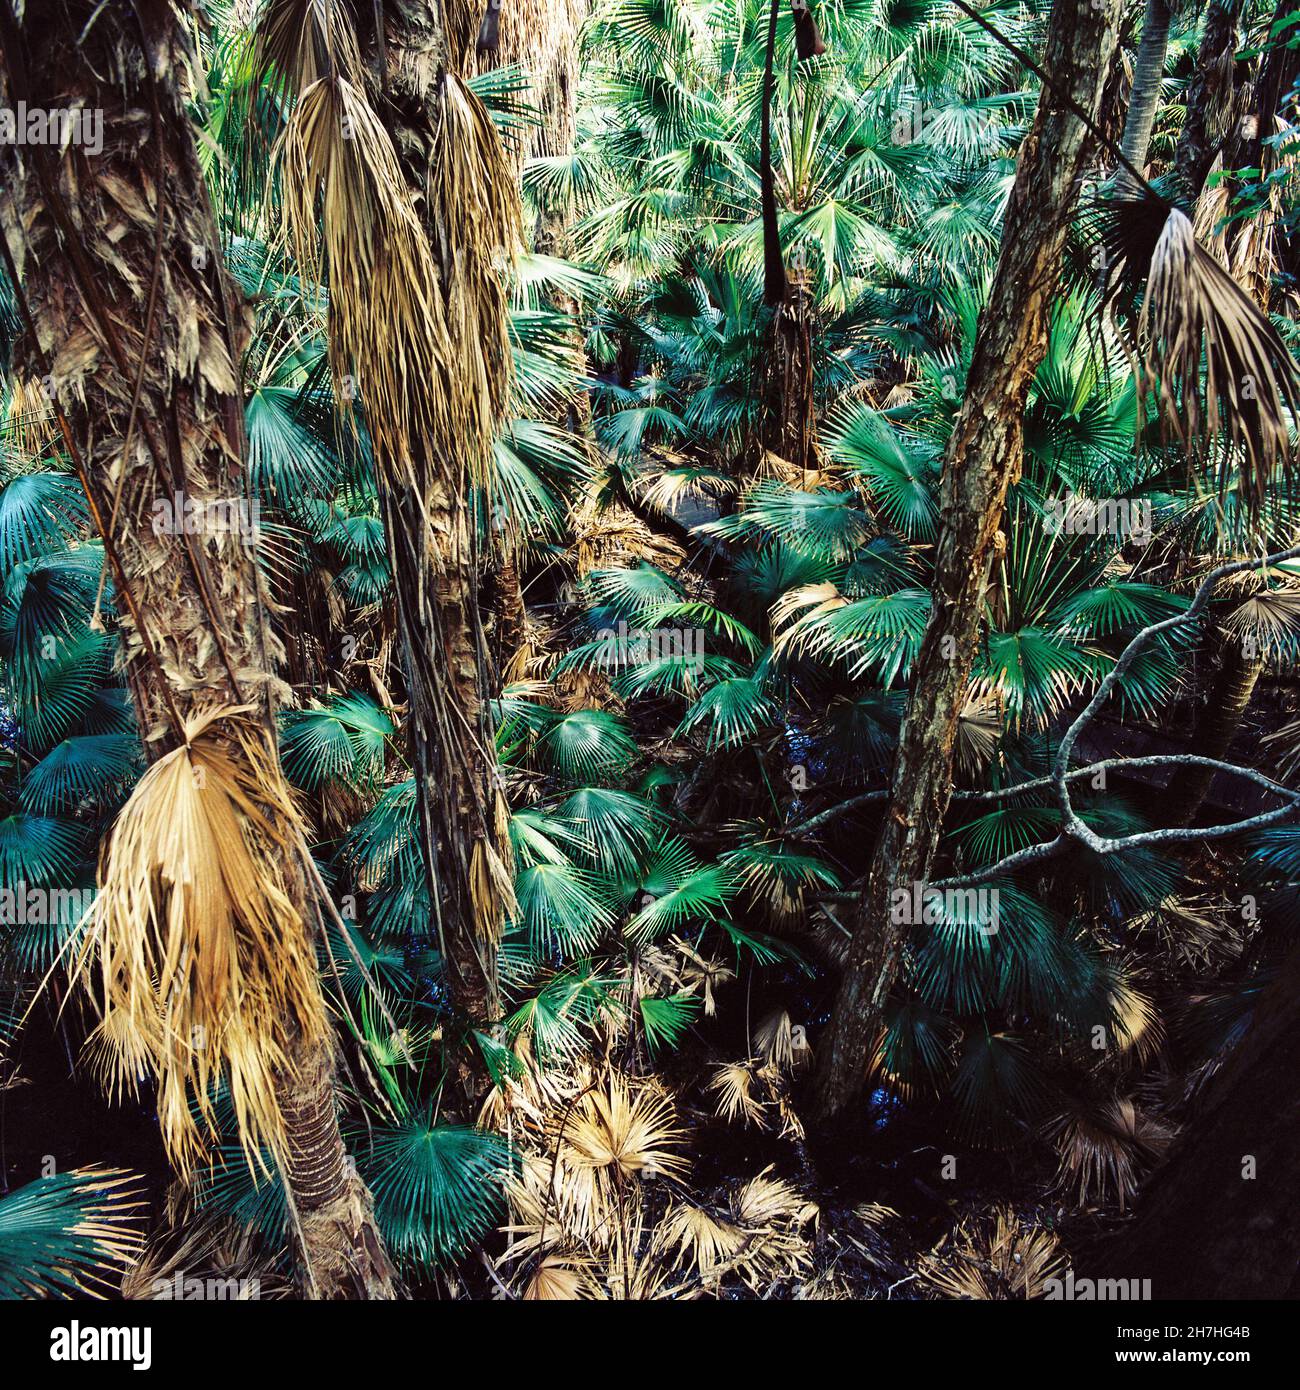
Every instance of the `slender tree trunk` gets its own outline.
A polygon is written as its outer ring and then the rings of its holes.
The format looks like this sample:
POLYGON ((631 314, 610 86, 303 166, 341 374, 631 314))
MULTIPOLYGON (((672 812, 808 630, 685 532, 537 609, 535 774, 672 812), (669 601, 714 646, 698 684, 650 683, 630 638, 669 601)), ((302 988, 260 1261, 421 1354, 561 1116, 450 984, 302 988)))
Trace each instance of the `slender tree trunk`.
MULTIPOLYGON (((856 913, 850 950, 822 1053, 816 1109, 827 1120, 853 1103, 865 1082, 888 994, 895 978, 908 926, 890 920, 891 889, 924 883, 950 800, 955 735, 975 654, 991 562, 1005 542, 999 531, 1007 488, 1020 474, 1026 395, 1047 346, 1050 307, 1060 274, 1065 238, 1091 143, 1086 128, 1050 86, 1044 86, 1033 126, 1018 156, 1015 182, 1005 217, 1001 250, 988 305, 981 316, 965 396, 948 448, 941 486, 941 528, 935 561, 932 610, 913 672, 911 695, 894 767, 890 804, 856 913)), ((1044 69, 1094 120, 1115 49, 1116 5, 1100 8, 1056 0, 1047 35, 1044 69)))
MULTIPOLYGON (((1243 719, 1265 665, 1264 654, 1248 655, 1239 636, 1231 637, 1221 644, 1219 668, 1205 695, 1205 702, 1196 726, 1191 749, 1200 756, 1224 761, 1242 725, 1243 719)), ((1192 824, 1203 805, 1215 776, 1212 768, 1193 767, 1178 769, 1161 800, 1171 808, 1170 827, 1183 827, 1192 824)))
MULTIPOLYGON (((1146 162, 1159 100, 1168 45, 1171 15, 1169 0, 1146 0, 1142 31, 1121 147, 1124 154, 1133 166, 1141 170, 1146 162)), ((1120 185, 1133 185, 1132 177, 1125 168, 1120 170, 1120 185)))
MULTIPOLYGON (((1188 90, 1188 119, 1177 146, 1176 164, 1183 195, 1192 205, 1203 194, 1206 177, 1228 131, 1214 132, 1214 126, 1224 124, 1232 103, 1233 65, 1241 0, 1229 0, 1226 6, 1214 0, 1207 14, 1196 65, 1188 90)), ((1206 694, 1191 741, 1192 749, 1201 756, 1224 760, 1239 730, 1266 662, 1262 647, 1251 655, 1239 637, 1228 637, 1219 643, 1219 669, 1206 694)), ((1173 811, 1172 826, 1189 826, 1195 820, 1212 785, 1214 773, 1206 768, 1180 769, 1171 780, 1163 800, 1173 811)), ((1228 267, 1267 313, 1268 276, 1257 274, 1257 258, 1251 257, 1234 267, 1231 246, 1239 228, 1228 228, 1226 251, 1228 267)), ((1256 146, 1255 157, 1262 157, 1262 147, 1256 146)))
MULTIPOLYGON (((391 470, 381 467, 381 491, 408 680, 410 741, 417 786, 423 853, 453 1001, 471 1027, 487 1029, 499 1014, 496 978, 496 946, 509 897, 507 809, 500 787, 487 699, 491 678, 480 607, 478 556, 469 504, 445 481, 456 472, 417 440, 415 457, 391 470)), ((488 217, 467 226, 441 204, 438 162, 472 156, 445 142, 447 75, 464 69, 472 34, 452 32, 430 0, 392 0, 385 7, 385 40, 369 66, 384 73, 375 104, 389 130, 440 271, 444 296, 450 305, 478 288, 467 284, 471 262, 491 261, 504 248, 483 243, 488 217)), ((463 344, 466 354, 479 354, 483 380, 500 373, 485 358, 499 349, 485 328, 480 342, 472 332, 463 344)), ((491 440, 466 440, 465 456, 487 457, 491 440)), ((505 293, 497 290, 498 340, 504 344, 505 293)), ((471 1087, 470 1074, 462 1054, 461 1081, 471 1087)), ((464 172, 465 182, 473 198, 475 173, 464 172)))
MULTIPOLYGON (((69 0, 20 28, 4 0, 0 22, 9 103, 102 114, 102 151, 88 144, 4 150, 0 221, 32 321, 17 350, 19 368, 42 378, 67 430, 64 443, 81 474, 116 586, 126 675, 150 760, 178 745, 184 720, 215 705, 253 705, 261 715, 267 749, 275 766, 276 661, 283 654, 271 631, 249 529, 201 528, 187 535, 183 515, 158 526, 179 497, 198 505, 244 503, 242 404, 237 371, 247 328, 226 272, 182 91, 194 62, 172 4, 151 0, 111 7, 69 0)), ((301 1255, 313 1297, 393 1297, 392 1275, 373 1217, 369 1194, 346 1158, 335 1111, 332 1056, 284 1019, 289 1059, 276 1084, 288 1138, 287 1190, 301 1217, 301 1255)), ((282 883, 309 938, 315 921, 303 865, 285 865, 282 883)))
MULTIPOLYGON (((581 28, 589 10, 589 0, 510 0, 501 8, 499 44, 495 52, 478 54, 480 72, 511 63, 522 68, 529 78, 528 102, 538 114, 538 124, 525 125, 516 142, 506 144, 506 153, 519 173, 531 158, 571 155, 575 145, 581 28)), ((521 565, 516 553, 505 553, 493 569, 493 610, 498 673, 505 677, 520 652, 527 629, 521 565)), ((532 230, 533 249, 540 254, 564 257, 570 253, 573 209, 564 202, 541 202, 532 230)), ((590 405, 585 390, 558 422, 590 442, 591 436, 590 405)), ((576 327, 569 337, 578 376, 585 376, 587 367, 581 334, 576 327)), ((578 301, 567 295, 555 295, 555 308, 577 320, 578 301)), ((516 544, 508 538, 502 540, 502 550, 513 552, 516 544)))

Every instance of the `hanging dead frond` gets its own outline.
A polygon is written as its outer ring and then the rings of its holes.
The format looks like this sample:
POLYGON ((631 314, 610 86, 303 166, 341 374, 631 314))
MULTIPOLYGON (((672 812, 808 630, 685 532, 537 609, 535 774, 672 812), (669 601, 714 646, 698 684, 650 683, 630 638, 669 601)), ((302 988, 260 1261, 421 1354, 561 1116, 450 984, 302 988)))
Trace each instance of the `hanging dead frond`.
POLYGON ((827 51, 814 16, 807 0, 791 0, 791 4, 795 33, 797 58, 802 62, 823 54, 827 51))
POLYGON ((1140 303, 1136 324, 1139 396, 1155 400, 1162 428, 1196 457, 1203 457, 1211 443, 1221 445, 1220 487, 1237 471, 1247 503, 1258 510, 1279 465, 1291 465, 1290 435, 1300 400, 1300 371, 1267 316, 1196 239, 1192 223, 1184 213, 1150 194, 1112 202, 1104 238, 1107 304, 1140 303))
POLYGON ((88 988, 102 1017, 94 1039, 98 1069, 111 1090, 134 1090, 143 1071, 155 1079, 160 1127, 170 1155, 182 1173, 191 1170, 216 1127, 214 1104, 218 1083, 227 1083, 249 1163, 259 1161, 262 1147, 284 1154, 284 1128, 275 1079, 297 1037, 323 1045, 328 1036, 315 956, 285 882, 299 854, 299 821, 264 731, 247 707, 220 706, 187 721, 185 742, 153 764, 138 783, 103 845, 95 913, 72 964, 72 979, 88 988))
POLYGON ((785 1010, 777 1010, 763 1018, 754 1028, 753 1039, 754 1050, 771 1066, 781 1073, 788 1074, 797 1069, 803 1070, 812 1064, 813 1056, 804 1025, 796 1025, 785 1010))

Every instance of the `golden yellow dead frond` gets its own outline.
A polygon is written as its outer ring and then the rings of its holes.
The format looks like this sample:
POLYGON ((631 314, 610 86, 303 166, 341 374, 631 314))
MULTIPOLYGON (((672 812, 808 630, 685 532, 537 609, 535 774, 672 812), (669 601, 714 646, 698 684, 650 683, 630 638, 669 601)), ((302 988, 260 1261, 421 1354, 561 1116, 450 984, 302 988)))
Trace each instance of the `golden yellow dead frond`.
POLYGON ((1045 1132, 1058 1153, 1057 1189, 1070 1192, 1081 1206, 1093 1201, 1116 1202, 1123 1212, 1136 1194, 1141 1177, 1166 1154, 1175 1132, 1158 1118, 1141 1109, 1130 1097, 1115 1096, 1101 1105, 1081 1103, 1049 1122, 1045 1132))
POLYGON ((525 1159, 516 1178, 507 1183, 506 1194, 512 1221, 502 1230, 512 1238, 507 1257, 512 1259, 568 1241, 598 1250, 607 1248, 613 1238, 615 1209, 609 1184, 604 1182, 598 1168, 566 1159, 563 1153, 557 1157, 535 1154, 525 1159))
POLYGON ((1132 1049, 1140 1062, 1148 1063, 1158 1056, 1164 1041, 1164 1028, 1158 1012, 1152 1001, 1132 985, 1126 971, 1121 968, 1114 971, 1107 987, 1107 996, 1117 1041, 1123 1051, 1132 1049))
POLYGON ((769 1166, 738 1190, 732 1201, 733 1214, 741 1225, 751 1228, 770 1227, 794 1231, 818 1220, 819 1210, 815 1203, 805 1198, 787 1181, 769 1176, 773 1169, 769 1166))
POLYGON ((564 1140, 581 1164, 608 1173, 617 1179, 643 1176, 650 1172, 658 1176, 680 1176, 688 1165, 681 1153, 673 1152, 685 1139, 670 1098, 653 1081, 636 1082, 612 1072, 603 1083, 580 1100, 564 1133, 564 1140))
POLYGON ((262 0, 257 9, 255 28, 258 72, 271 72, 289 91, 301 91, 333 70, 355 71, 360 62, 348 9, 332 0, 262 0))
POLYGON ((0 426, 6 439, 12 445, 15 456, 32 460, 41 459, 56 443, 57 431, 51 403, 39 378, 13 375, 11 379, 8 400, 0 426))
POLYGON ((301 828, 267 736, 245 706, 214 708, 187 723, 186 742, 150 766, 121 812, 101 852, 96 910, 72 966, 72 977, 89 988, 103 1019, 95 1036, 97 1066, 111 1089, 133 1088, 142 1068, 156 1079, 160 1127, 172 1158, 185 1173, 205 1150, 202 1129, 214 1126, 213 1092, 222 1078, 228 1083, 243 1143, 251 1158, 265 1146, 282 1153, 283 1127, 274 1084, 292 1034, 322 1040, 328 1033, 312 944, 285 882, 299 855, 301 828))
POLYGON ((716 1068, 707 1089, 717 1095, 717 1115, 731 1123, 738 1119, 747 1127, 752 1123, 761 1129, 767 1128, 764 1105, 753 1093, 756 1079, 751 1062, 721 1064, 716 1068))
POLYGON ((579 580, 598 569, 630 567, 643 561, 673 572, 685 561, 685 553, 675 542, 658 534, 621 502, 608 500, 608 477, 597 469, 588 481, 582 494, 571 510, 569 522, 573 537, 570 549, 579 580))
POLYGON ((1047 1280, 1062 1277, 1067 1260, 1054 1233, 1023 1218, 1008 1207, 998 1207, 994 1212, 968 1218, 957 1230, 944 1238, 917 1268, 921 1280, 942 1297, 962 1299, 1006 1301, 1041 1297, 1047 1280))
POLYGON ((337 72, 314 81, 302 91, 274 151, 275 168, 282 188, 284 217, 295 256, 306 274, 327 284, 330 292, 330 352, 337 393, 345 403, 356 398, 355 382, 362 382, 378 465, 409 458, 411 449, 429 440, 447 441, 451 425, 445 415, 452 402, 431 387, 446 375, 451 354, 431 250, 408 191, 390 137, 358 87, 337 72))
POLYGON ((715 989, 737 977, 735 971, 724 963, 711 957, 703 956, 679 936, 674 936, 669 943, 682 958, 677 968, 683 985, 690 990, 703 989, 703 1011, 706 1018, 716 1015, 715 989))
POLYGON ((755 1050, 767 1063, 781 1072, 786 1073, 809 1066, 813 1059, 812 1048, 808 1045, 805 1027, 794 1023, 789 1014, 783 1010, 777 1010, 763 1018, 754 1029, 753 1044, 755 1050))
POLYGON ((591 1287, 590 1280, 586 1273, 569 1259, 556 1256, 546 1256, 537 1265, 525 1282, 522 1297, 524 1301, 570 1301, 588 1299, 597 1296, 591 1287))
POLYGON ((661 1228, 665 1247, 674 1250, 673 1268, 692 1268, 707 1281, 716 1281, 744 1251, 750 1237, 734 1224, 715 1217, 701 1208, 681 1202, 667 1213, 661 1228))
POLYGON ((772 605, 770 615, 775 635, 773 650, 776 655, 797 656, 810 636, 817 619, 844 606, 849 602, 831 582, 796 587, 786 592, 772 605))

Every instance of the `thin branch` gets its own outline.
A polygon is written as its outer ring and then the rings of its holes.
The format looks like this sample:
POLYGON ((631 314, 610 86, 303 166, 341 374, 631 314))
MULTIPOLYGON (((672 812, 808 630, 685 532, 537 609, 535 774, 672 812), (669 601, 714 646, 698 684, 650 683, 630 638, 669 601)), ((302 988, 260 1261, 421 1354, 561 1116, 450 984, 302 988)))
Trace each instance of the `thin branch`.
MULTIPOLYGON (((1198 587, 1190 605, 1183 612, 1144 627, 1131 638, 1086 705, 1065 732, 1050 775, 993 791, 957 791, 951 799, 970 803, 993 802, 1037 790, 1053 789, 1062 817, 1062 830, 1051 840, 1028 846, 973 872, 936 881, 930 887, 947 889, 971 886, 1056 856, 1073 840, 1102 856, 1148 845, 1199 843, 1223 838, 1275 824, 1300 810, 1300 794, 1254 769, 1194 754, 1174 754, 1105 759, 1081 768, 1066 770, 1074 745, 1134 661, 1155 636, 1195 621, 1206 608, 1219 581, 1232 575, 1278 565, 1300 557, 1300 545, 1264 557, 1227 563, 1211 571, 1198 587), (1268 793, 1285 799, 1282 806, 1233 822, 1208 827, 1159 829, 1111 838, 1098 835, 1078 817, 1070 800, 1069 783, 1107 771, 1160 766, 1202 766, 1253 782, 1268 793)), ((792 836, 803 835, 852 807, 888 796, 887 790, 875 790, 841 803, 784 832, 792 836)), ((856 900, 856 892, 818 894, 816 901, 856 900)))

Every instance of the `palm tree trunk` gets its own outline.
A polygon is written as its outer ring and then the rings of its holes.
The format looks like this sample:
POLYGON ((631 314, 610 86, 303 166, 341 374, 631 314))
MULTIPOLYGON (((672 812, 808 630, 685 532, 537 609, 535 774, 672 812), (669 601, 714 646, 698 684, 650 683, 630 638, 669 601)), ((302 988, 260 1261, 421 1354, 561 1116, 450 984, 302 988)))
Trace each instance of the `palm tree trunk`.
MULTIPOLYGON (((501 9, 499 45, 494 52, 478 54, 480 71, 513 63, 529 75, 528 103, 538 114, 538 124, 526 125, 516 141, 505 146, 512 165, 521 172, 530 158, 571 155, 575 145, 578 85, 579 32, 589 10, 589 0, 512 0, 501 9)), ((526 629, 526 610, 518 555, 505 554, 493 574, 495 641, 498 672, 504 677, 521 651, 526 629)), ((533 250, 540 255, 568 256, 573 210, 562 202, 543 200, 538 208, 532 236, 533 250)), ((591 438, 590 411, 585 392, 577 408, 567 410, 564 422, 572 432, 591 438)), ((586 375, 586 364, 581 335, 576 328, 569 336, 579 375, 586 375)), ((576 320, 578 305, 570 296, 556 296, 555 308, 576 320)))
MULTIPOLYGON (((479 562, 467 498, 446 485, 447 463, 431 456, 425 442, 416 440, 408 470, 380 470, 385 524, 394 574, 410 701, 409 729, 422 829, 422 847, 453 1001, 471 1028, 486 1029, 498 1016, 495 952, 509 892, 506 806, 500 787, 487 699, 491 683, 478 586, 479 562)), ((384 74, 374 102, 388 129, 440 271, 447 300, 463 292, 468 261, 489 262, 500 246, 479 244, 483 226, 466 226, 439 204, 433 174, 438 161, 460 154, 442 147, 447 74, 465 69, 469 36, 448 31, 438 8, 422 0, 394 0, 385 7, 385 40, 368 65, 384 74)), ((487 455, 491 440, 469 440, 465 453, 487 455)), ((495 351, 486 341, 463 343, 467 355, 495 351)), ((463 1084, 472 1085, 464 1054, 459 1064, 463 1084)), ((496 305, 504 329, 504 294, 496 305)), ((484 361, 479 375, 492 374, 484 361)))
MULTIPOLYGON (((274 712, 279 645, 271 630, 254 552, 255 518, 246 508, 235 530, 199 526, 192 534, 165 510, 180 496, 196 504, 245 504, 238 367, 246 329, 226 272, 181 88, 193 61, 175 10, 160 0, 119 8, 71 1, 41 15, 39 31, 22 29, 4 4, 0 24, 8 98, 36 108, 102 112, 102 151, 88 144, 4 150, 0 222, 29 319, 18 353, 19 368, 44 378, 105 545, 117 593, 126 674, 150 760, 178 746, 186 719, 215 705, 253 706, 260 718, 270 767, 276 767, 274 712)), ((302 1218, 300 1255, 310 1294, 324 1298, 393 1297, 392 1274, 373 1218, 370 1196, 347 1161, 335 1110, 332 1058, 324 1042, 305 1043, 293 1019, 284 1019, 285 1063, 274 1083, 287 1132, 286 1192, 302 1218)), ((267 891, 287 893, 309 943, 316 920, 301 862, 267 891)))
MULTIPOLYGON (((1145 165, 1159 100, 1168 45, 1171 14, 1168 0, 1146 0, 1141 38, 1135 67, 1133 87, 1130 97, 1121 146, 1123 153, 1131 164, 1139 170, 1145 165)), ((1120 183, 1136 192, 1131 175, 1124 168, 1120 174, 1120 183)))
MULTIPOLYGON (((997 547, 1007 488, 1020 472, 1025 402, 1030 385, 1046 350, 1050 308, 1060 273, 1067 229, 1091 143, 1087 129, 1052 87, 1044 85, 1033 126, 1020 152, 990 299, 980 319, 966 393, 947 452, 941 486, 942 524, 935 561, 932 610, 913 672, 911 695, 894 767, 890 804, 857 908, 849 954, 825 1041, 816 1102, 820 1118, 829 1119, 853 1103, 865 1082, 886 999, 896 977, 907 926, 890 921, 891 889, 925 882, 950 798, 956 730, 977 645, 990 566, 997 547)), ((1046 40, 1045 71, 1095 121, 1116 41, 1116 4, 1100 8, 1056 0, 1046 40)))
MULTIPOLYGON (((1219 669, 1205 696, 1205 703, 1191 742, 1191 750, 1200 756, 1224 761, 1241 727, 1243 719, 1265 664, 1264 654, 1248 655, 1240 638, 1230 638, 1221 645, 1219 669)), ((1169 825, 1184 828, 1192 823, 1203 805, 1215 775, 1212 768, 1192 767, 1178 769, 1161 800, 1172 809, 1169 825)))

